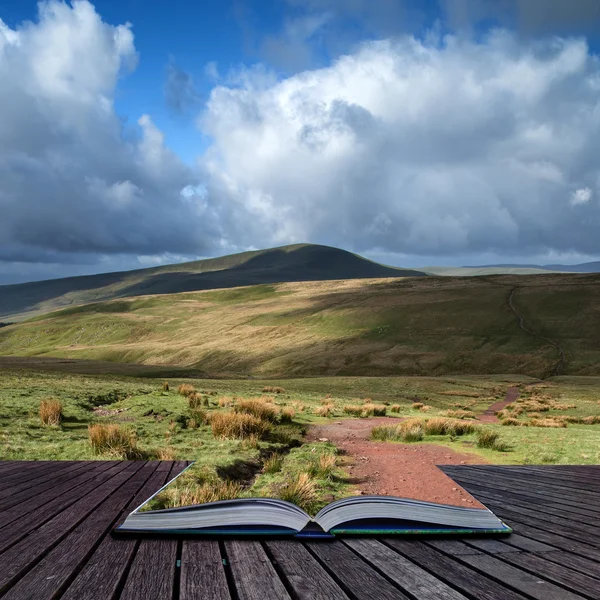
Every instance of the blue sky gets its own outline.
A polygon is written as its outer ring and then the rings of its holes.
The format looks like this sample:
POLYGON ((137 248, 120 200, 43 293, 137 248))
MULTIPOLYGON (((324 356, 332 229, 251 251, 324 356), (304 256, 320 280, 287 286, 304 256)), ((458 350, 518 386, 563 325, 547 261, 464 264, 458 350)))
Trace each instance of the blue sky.
POLYGON ((0 0, 0 77, 11 84, 0 89, 0 112, 8 125, 0 131, 0 207, 6 218, 0 224, 0 283, 131 268, 297 242, 324 243, 343 247, 391 264, 410 266, 515 262, 582 262, 600 257, 600 175, 598 136, 600 131, 599 4, 596 0, 360 0, 110 1, 83 2, 0 0))

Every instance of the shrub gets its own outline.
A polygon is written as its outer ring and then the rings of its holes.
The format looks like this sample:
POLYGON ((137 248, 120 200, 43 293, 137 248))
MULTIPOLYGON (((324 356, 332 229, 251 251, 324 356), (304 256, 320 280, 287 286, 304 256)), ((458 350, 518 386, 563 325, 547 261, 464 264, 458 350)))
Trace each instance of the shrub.
POLYGON ((138 454, 135 434, 132 430, 126 429, 116 424, 90 424, 88 427, 88 435, 90 443, 95 453, 100 454, 106 454, 125 459, 137 458, 138 454))
POLYGON ((278 407, 264 398, 240 399, 234 408, 236 413, 245 413, 266 421, 275 422, 279 420, 279 415, 280 411, 278 407))
POLYGON ((283 463, 283 458, 279 453, 274 453, 264 459, 262 472, 272 474, 281 471, 283 463))
POLYGON ((163 391, 168 392, 170 388, 169 383, 168 381, 164 381, 162 385, 162 389, 163 391))
POLYGON ((390 412, 395 413, 400 413, 402 410, 402 406, 399 404, 394 404, 390 406, 390 412))
POLYGON ((288 407, 281 410, 281 422, 284 423, 291 423, 295 417, 296 413, 296 411, 292 408, 288 407))
POLYGON ((270 393, 281 394, 285 393, 285 389, 281 387, 267 386, 262 389, 262 393, 270 393))
POLYGON ((180 384, 178 388, 178 392, 179 394, 187 397, 188 396, 196 391, 194 386, 189 384, 180 384))
POLYGON ((187 397, 188 406, 193 410, 198 408, 203 405, 203 399, 202 395, 196 392, 191 392, 187 397))
POLYGON ((420 410, 424 405, 424 403, 420 402, 414 402, 411 407, 412 409, 416 410, 420 410))
POLYGON ((40 404, 39 413, 42 424, 48 426, 57 426, 61 423, 63 416, 63 407, 61 402, 58 399, 51 398, 47 399, 43 399, 40 404))
POLYGON ((295 504, 305 511, 310 513, 315 506, 317 499, 317 494, 316 483, 309 473, 300 473, 290 481, 279 488, 276 495, 282 500, 295 504))
POLYGON ((271 424, 253 415, 245 413, 229 412, 218 412, 212 414, 210 420, 211 429, 215 438, 224 439, 242 439, 254 436, 261 438, 271 430, 271 424))

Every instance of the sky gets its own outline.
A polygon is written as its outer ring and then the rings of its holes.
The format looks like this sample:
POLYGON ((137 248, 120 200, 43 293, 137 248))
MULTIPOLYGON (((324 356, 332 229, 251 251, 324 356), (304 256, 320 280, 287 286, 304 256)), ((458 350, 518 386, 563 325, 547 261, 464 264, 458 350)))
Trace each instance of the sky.
POLYGON ((56 1, 0 0, 0 284, 137 268, 302 242, 333 245, 396 266, 576 263, 600 259, 600 2, 594 0, 172 0, 165 2, 138 0, 56 1))

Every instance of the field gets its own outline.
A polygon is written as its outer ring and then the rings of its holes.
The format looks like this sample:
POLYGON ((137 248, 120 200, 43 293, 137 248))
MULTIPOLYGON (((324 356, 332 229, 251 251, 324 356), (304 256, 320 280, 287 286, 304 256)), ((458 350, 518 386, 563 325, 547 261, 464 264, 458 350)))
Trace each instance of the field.
POLYGON ((348 459, 327 441, 306 442, 304 435, 311 424, 336 422, 361 409, 366 423, 382 409, 387 417, 403 417, 421 421, 442 417, 462 417, 462 422, 473 422, 492 404, 504 398, 508 387, 518 386, 521 396, 515 404, 530 402, 549 405, 542 413, 545 419, 581 421, 553 427, 532 425, 535 418, 522 411, 517 416, 520 426, 504 426, 499 423, 481 423, 477 428, 498 433, 503 444, 502 450, 477 447, 478 433, 426 435, 420 443, 441 444, 460 452, 469 452, 483 461, 508 464, 548 463, 557 464, 597 464, 600 460, 600 423, 581 422, 599 413, 600 377, 559 377, 543 382, 523 376, 416 377, 341 377, 274 380, 170 379, 167 391, 162 378, 91 375, 23 369, 4 369, 0 384, 0 459, 35 459, 160 458, 196 460, 191 491, 201 500, 242 494, 259 495, 270 494, 288 498, 313 511, 333 499, 357 491, 345 472, 348 459), (271 430, 231 439, 215 429, 220 414, 228 424, 231 414, 248 414, 259 409, 271 430), (89 426, 115 425, 121 437, 111 446, 93 448, 89 426), (40 414, 41 402, 50 399, 58 400, 63 409, 59 424, 43 424, 40 414), (182 384, 192 387, 197 393, 186 396, 177 391, 182 384))
POLYGON ((119 363, 186 367, 212 376, 272 378, 315 376, 461 375, 497 373, 520 373, 542 378, 554 375, 596 375, 600 356, 595 333, 600 330, 600 275, 591 274, 551 274, 530 276, 502 276, 463 278, 423 277, 289 283, 123 299, 68 308, 0 329, 0 355, 11 355, 89 359, 119 363), (559 347, 566 358, 559 363, 559 347))

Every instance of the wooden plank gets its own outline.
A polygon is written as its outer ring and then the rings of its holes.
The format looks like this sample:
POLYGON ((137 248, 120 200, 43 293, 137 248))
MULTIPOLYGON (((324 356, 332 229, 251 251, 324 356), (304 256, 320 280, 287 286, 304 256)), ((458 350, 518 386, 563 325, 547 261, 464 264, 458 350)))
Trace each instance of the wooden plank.
POLYGON ((535 495, 548 496, 554 501, 558 499, 566 500, 573 505, 600 513, 600 508, 597 508, 600 498, 600 493, 579 490, 575 490, 544 483, 537 478, 522 478, 494 473, 488 473, 484 475, 481 473, 478 479, 477 475, 462 476, 458 475, 453 477, 458 483, 469 479, 474 483, 482 484, 484 482, 487 487, 492 489, 497 486, 503 486, 513 490, 517 490, 524 489, 535 495), (535 480, 535 486, 530 485, 535 480))
POLYGON ((315 542, 305 544, 310 550, 321 562, 332 576, 350 596, 359 600, 371 600, 375 598, 383 600, 392 600, 405 599, 409 597, 390 582, 356 554, 340 541, 328 542, 315 542))
MULTIPOLYGON (((156 598, 170 598, 174 591, 175 567, 175 557, 177 556, 178 542, 173 539, 152 540, 148 539, 142 539, 139 544, 126 580, 122 594, 123 598, 143 598, 147 596, 138 596, 139 580, 144 579, 142 590, 155 588, 156 598), (148 562, 151 562, 151 569, 148 568, 148 562)), ((180 463, 175 473, 171 476, 173 462, 161 461, 156 471, 164 473, 167 481, 171 480, 174 476, 184 468, 184 463, 180 463)))
POLYGON ((76 502, 118 473, 123 470, 126 465, 119 463, 115 463, 106 470, 103 462, 100 473, 87 482, 72 490, 68 494, 61 496, 58 500, 46 504, 31 514, 25 513, 21 518, 13 519, 19 507, 14 507, 5 514, 11 522, 0 529, 0 552, 5 550, 45 523, 76 502))
POLYGON ((475 470, 478 472, 497 474, 501 474, 516 478, 529 480, 534 479, 551 485, 578 490, 584 490, 598 493, 600 488, 598 480, 589 477, 585 475, 578 475, 572 472, 568 473, 557 472, 542 468, 544 467, 497 466, 492 470, 479 468, 475 470))
POLYGON ((145 600, 149 598, 156 600, 169 600, 173 599, 177 552, 177 543, 167 539, 146 539, 139 547, 128 575, 122 592, 120 596, 121 600, 145 600))
POLYGON ((507 587, 488 576, 479 573, 468 566, 419 541, 396 538, 386 538, 385 543, 438 578, 467 595, 478 600, 526 600, 525 596, 507 587))
MULTIPOLYGON (((520 550, 528 551, 534 553, 540 553, 556 551, 555 547, 521 535, 513 532, 510 536, 502 539, 503 543, 510 545, 520 550)), ((471 540, 469 543, 473 543, 471 540)))
MULTIPOLYGON (((512 555, 503 555, 502 559, 512 564, 521 569, 525 569, 537 576, 537 575, 568 588, 575 593, 597 600, 600 593, 600 581, 596 578, 590 576, 573 570, 559 563, 547 560, 545 557, 524 553, 518 556, 512 555)), ((597 564, 596 573, 600 570, 597 564)))
POLYGON ((88 464, 85 460, 81 462, 66 464, 52 471, 45 470, 44 472, 38 473, 22 482, 0 490, 0 509, 15 503, 14 499, 20 495, 23 497, 28 497, 27 490, 34 487, 38 487, 42 484, 46 484, 50 487, 59 483, 74 472, 80 471, 87 468, 88 464))
POLYGON ((32 477, 36 477, 40 474, 49 474, 62 467, 62 463, 47 461, 32 461, 28 464, 23 464, 22 468, 5 476, 0 479, 0 485, 3 490, 19 484, 30 479, 32 477))
POLYGON ((488 496, 500 497, 500 494, 514 497, 518 497, 524 501, 541 505, 548 504, 559 507, 563 507, 573 513, 577 513, 592 518, 597 518, 596 511, 589 508, 589 505, 580 502, 570 497, 568 498, 559 497, 555 494, 550 496, 546 493, 540 493, 535 486, 529 486, 529 488, 523 488, 515 489, 514 486, 507 485, 503 486, 496 482, 492 484, 487 481, 485 485, 480 479, 463 478, 455 477, 455 481, 476 497, 480 494, 485 494, 488 496))
POLYGON ((140 462, 139 466, 134 464, 133 473, 125 473, 126 477, 111 495, 98 505, 65 537, 51 550, 43 554, 43 558, 34 567, 29 567, 26 573, 5 593, 5 598, 11 600, 26 598, 35 598, 39 600, 55 598, 68 584, 99 542, 100 538, 108 531, 123 508, 143 485, 155 469, 155 465, 140 462))
POLYGON ((295 597, 304 600, 347 600, 348 597, 307 549, 300 542, 293 540, 270 541, 265 544, 274 564, 294 591, 295 597))
MULTIPOLYGON (((61 598, 65 600, 108 600, 114 598, 122 586, 126 571, 128 570, 136 550, 139 544, 138 540, 131 538, 115 538, 111 534, 107 534, 61 598)), ((163 486, 169 475, 163 470, 156 470, 125 508, 117 520, 118 523, 130 512, 138 506, 146 499, 163 486)), ((177 472, 177 468, 173 467, 170 475, 174 476, 177 472)))
POLYGON ((520 506, 537 510, 550 514, 563 515, 576 520, 581 520, 582 517, 592 519, 599 518, 595 512, 571 506, 567 504, 556 503, 549 499, 544 500, 539 497, 514 492, 502 491, 473 484, 469 484, 469 489, 484 503, 490 500, 497 500, 511 506, 520 506))
MULTIPOLYGON (((26 572, 30 582, 32 577, 37 577, 40 571, 33 566, 39 561, 47 568, 55 555, 51 549, 62 542, 61 549, 74 551, 74 540, 70 539, 74 531, 91 513, 92 523, 105 516, 106 510, 111 508, 116 501, 121 499, 123 489, 129 494, 128 480, 137 485, 139 480, 133 476, 143 467, 144 463, 130 462, 124 470, 118 473, 102 486, 97 488, 36 530, 34 535, 30 535, 0 554, 0 593, 12 584, 26 572), (63 543, 66 537, 68 540, 67 545, 63 543), (104 510, 100 507, 106 502, 104 510)), ((80 541, 81 530, 75 540, 80 541)), ((51 572, 47 575, 54 577, 51 572)))
MULTIPOLYGON (((0 511, 0 535, 3 528, 13 521, 26 517, 29 513, 38 512, 40 508, 54 501, 64 495, 74 495, 77 499, 78 495, 78 488, 83 483, 100 475, 100 473, 105 472, 111 467, 115 465, 115 461, 98 461, 95 465, 90 466, 78 475, 63 482, 61 485, 43 493, 37 494, 36 490, 32 490, 30 497, 26 500, 22 501, 19 505, 0 511)), ((125 466, 121 464, 121 469, 125 466)))
POLYGON ((260 543, 252 540, 233 540, 224 542, 227 559, 230 566, 234 584, 240 600, 282 600, 291 598, 260 543))
POLYGON ((205 598, 213 600, 229 600, 231 597, 221 556, 218 542, 211 540, 185 540, 182 547, 180 585, 180 600, 195 600, 199 598, 205 598))
MULTIPOLYGON (((478 555, 463 555, 458 558, 482 572, 490 575, 504 584, 528 595, 537 600, 580 600, 583 596, 571 592, 546 580, 510 565, 505 562, 487 554, 482 553, 478 555)), ((503 555, 504 560, 509 558, 513 555, 503 555)))
POLYGON ((562 565, 571 569, 585 574, 600 580, 600 563, 589 559, 574 555, 569 552, 558 551, 556 550, 551 552, 546 552, 541 556, 548 560, 562 565))
POLYGON ((463 600, 467 597, 458 592, 387 546, 376 540, 354 538, 345 541, 354 551, 401 587, 400 588, 419 600, 438 600, 442 598, 446 600, 463 600))

